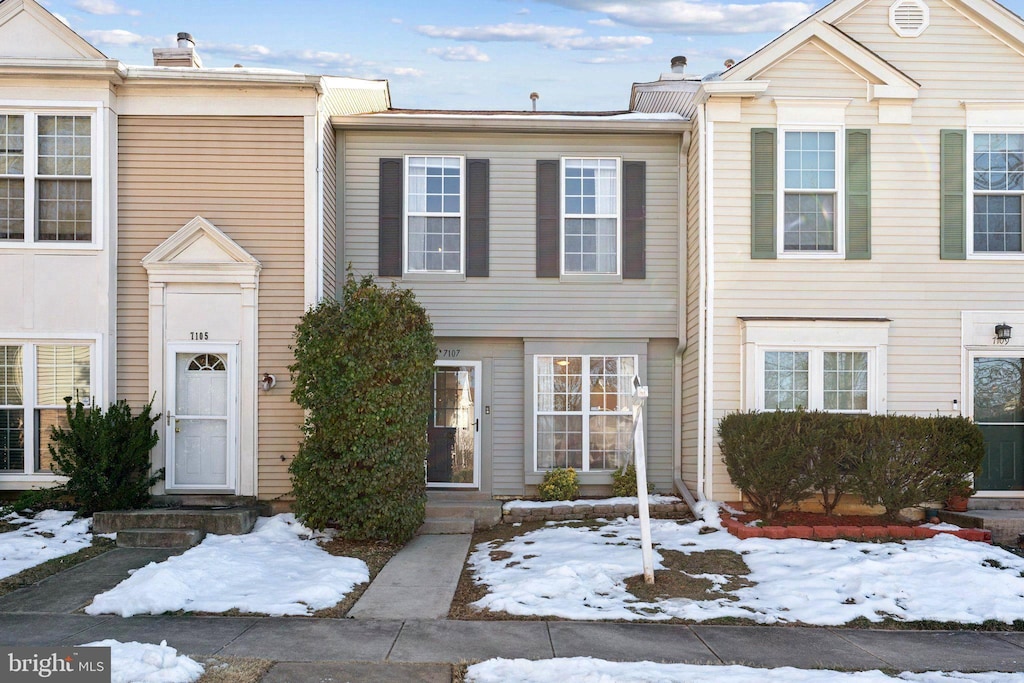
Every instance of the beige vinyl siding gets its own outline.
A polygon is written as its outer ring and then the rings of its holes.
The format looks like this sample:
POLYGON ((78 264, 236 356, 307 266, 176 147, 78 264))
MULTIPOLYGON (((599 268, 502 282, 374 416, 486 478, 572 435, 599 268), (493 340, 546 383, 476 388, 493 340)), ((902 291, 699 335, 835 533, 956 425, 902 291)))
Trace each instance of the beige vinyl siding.
MULTIPOLYGON (((939 260, 939 130, 966 127, 961 99, 1000 100, 1024 91, 1024 58, 942 3, 930 3, 931 25, 920 38, 900 39, 888 28, 888 2, 873 2, 839 24, 841 29, 921 83, 920 97, 913 105, 913 125, 879 124, 876 102, 866 102, 863 86, 845 111, 847 128, 871 128, 872 252, 871 260, 752 260, 749 256, 750 127, 775 125, 775 107, 766 99, 743 101, 743 123, 715 123, 715 311, 714 418, 740 407, 740 316, 816 316, 883 317, 891 319, 888 350, 887 410, 894 413, 953 414, 953 399, 962 400, 961 311, 1022 309, 1012 293, 1024 291, 1024 269, 1020 260, 948 261, 939 260), (950 58, 949 45, 958 45, 954 60, 950 58)), ((820 89, 838 83, 843 97, 854 93, 847 85, 850 71, 822 53, 808 62, 814 51, 806 48, 794 53, 802 67, 795 70, 787 61, 757 76, 771 79, 769 90, 774 97, 807 95, 809 78, 820 89)), ((738 498, 719 458, 714 471, 714 497, 725 500, 738 498)))
POLYGON ((279 381, 274 391, 260 394, 258 428, 260 497, 266 499, 286 494, 290 489, 287 465, 281 458, 294 456, 301 433, 302 413, 291 400, 287 366, 293 361, 289 347, 295 324, 303 312, 304 239, 303 122, 301 117, 248 117, 244 118, 121 116, 118 125, 118 263, 117 372, 119 396, 138 406, 148 400, 148 280, 139 260, 198 214, 204 216, 260 261, 258 371, 274 373, 279 381))
POLYGON ((323 137, 323 158, 321 166, 323 170, 323 233, 321 237, 323 245, 323 292, 325 298, 334 298, 337 283, 336 222, 336 189, 337 185, 336 164, 336 140, 332 126, 328 120, 323 126, 321 133, 323 137))
POLYGON ((702 385, 702 376, 700 364, 700 349, 703 341, 700 337, 700 254, 703 246, 700 242, 700 212, 703 199, 700 195, 700 181, 702 150, 700 143, 701 131, 698 121, 694 121, 692 136, 693 141, 688 151, 686 194, 686 229, 687 251, 685 305, 686 309, 685 331, 686 347, 682 360, 681 478, 691 491, 697 491, 700 442, 698 441, 699 397, 702 385))
POLYGON ((513 337, 675 337, 677 333, 678 287, 678 135, 574 135, 454 133, 389 131, 383 132, 344 131, 344 255, 358 273, 377 273, 378 260, 378 159, 413 154, 443 154, 490 159, 490 276, 467 281, 404 282, 402 286, 411 286, 429 312, 438 335, 513 337), (536 279, 535 242, 536 161, 564 156, 614 156, 647 162, 647 279, 616 282, 561 282, 556 278, 536 279))

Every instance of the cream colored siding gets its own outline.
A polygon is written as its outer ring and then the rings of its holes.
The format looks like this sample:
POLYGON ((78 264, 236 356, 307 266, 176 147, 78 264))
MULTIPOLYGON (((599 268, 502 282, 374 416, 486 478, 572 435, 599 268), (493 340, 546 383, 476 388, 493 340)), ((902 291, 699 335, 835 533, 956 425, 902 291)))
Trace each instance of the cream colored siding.
POLYGON ((323 170, 323 229, 321 238, 323 245, 323 269, 324 275, 323 290, 325 298, 334 298, 337 281, 336 222, 336 189, 337 185, 336 164, 336 140, 331 123, 326 121, 321 132, 323 139, 323 158, 321 166, 323 170))
POLYGON ((700 242, 699 220, 702 198, 700 194, 700 181, 702 150, 700 142, 702 132, 695 120, 692 133, 692 143, 688 151, 686 194, 686 229, 687 251, 685 305, 686 309, 686 348, 682 361, 682 394, 681 477, 691 491, 697 491, 699 450, 698 431, 699 414, 698 409, 702 380, 700 364, 700 348, 703 342, 700 337, 700 254, 703 246, 700 242))
MULTIPOLYGON (((740 316, 829 316, 889 318, 887 410, 894 413, 952 414, 954 399, 962 399, 961 310, 1021 310, 1013 294, 1024 290, 1024 269, 1020 260, 944 261, 939 259, 939 129, 966 127, 961 99, 998 100, 1024 93, 1022 57, 942 3, 931 3, 931 25, 920 38, 900 39, 888 27, 887 2, 873 2, 839 24, 841 29, 923 85, 913 106, 913 125, 878 124, 877 103, 865 101, 866 89, 851 82, 850 71, 815 48, 805 48, 757 77, 770 79, 769 96, 806 96, 816 87, 818 97, 852 97, 845 116, 847 128, 871 128, 872 258, 864 261, 813 259, 752 260, 749 255, 750 225, 750 127, 775 126, 775 109, 769 97, 743 102, 742 123, 716 123, 714 149, 715 219, 714 418, 741 407, 740 316)), ((722 499, 738 498, 720 461, 714 471, 714 497, 722 499)))
POLYGON ((139 260, 196 215, 203 215, 262 263, 259 287, 259 372, 272 372, 278 379, 276 390, 259 394, 259 490, 263 499, 284 495, 291 489, 286 463, 280 456, 292 457, 301 437, 302 412, 291 401, 287 366, 293 361, 289 347, 295 325, 303 311, 303 238, 304 216, 303 169, 303 123, 300 117, 248 117, 244 118, 121 116, 118 128, 119 162, 118 193, 118 394, 137 406, 148 400, 148 280, 139 260))
POLYGON ((572 337, 676 337, 678 292, 678 136, 669 135, 555 135, 376 132, 344 132, 345 255, 357 273, 376 273, 378 250, 378 162, 381 157, 401 157, 406 154, 447 154, 490 159, 490 277, 460 282, 409 282, 428 311, 438 335, 572 337), (563 156, 614 156, 647 162, 647 279, 604 283, 559 282, 558 278, 535 278, 535 210, 536 160, 563 156))

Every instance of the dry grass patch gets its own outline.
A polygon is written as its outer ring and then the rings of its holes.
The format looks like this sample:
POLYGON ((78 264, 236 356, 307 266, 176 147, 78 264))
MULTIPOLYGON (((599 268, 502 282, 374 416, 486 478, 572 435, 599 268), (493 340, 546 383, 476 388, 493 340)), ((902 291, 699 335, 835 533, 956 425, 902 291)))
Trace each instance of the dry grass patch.
POLYGON ((663 564, 667 569, 655 571, 655 585, 647 585, 642 574, 626 578, 626 589, 639 600, 647 602, 677 598, 682 598, 698 601, 721 599, 735 600, 730 591, 755 584, 744 578, 751 572, 740 554, 726 550, 711 550, 687 554, 679 551, 659 549, 663 564), (700 575, 719 575, 728 577, 724 584, 717 584, 713 581, 700 575))
POLYGON ((0 595, 4 595, 19 589, 39 582, 49 577, 102 554, 114 548, 115 544, 113 540, 94 536, 92 545, 75 553, 49 560, 41 564, 24 570, 18 573, 0 580, 0 595))
POLYGON ((194 660, 204 665, 205 670, 202 676, 198 679, 197 683, 259 683, 274 664, 272 660, 216 655, 193 657, 194 660))
POLYGON ((345 616, 351 608, 390 559, 402 548, 402 544, 385 541, 352 541, 341 539, 336 539, 320 543, 321 547, 332 555, 338 556, 353 557, 363 561, 368 565, 370 581, 358 585, 339 603, 331 607, 316 611, 312 616, 322 618, 337 618, 345 616))

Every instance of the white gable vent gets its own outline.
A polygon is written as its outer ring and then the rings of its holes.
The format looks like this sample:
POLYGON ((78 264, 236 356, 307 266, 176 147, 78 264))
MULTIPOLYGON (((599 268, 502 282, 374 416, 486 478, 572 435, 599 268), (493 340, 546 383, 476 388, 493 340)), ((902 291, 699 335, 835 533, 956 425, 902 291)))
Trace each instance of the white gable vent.
POLYGON ((889 9, 889 24, 896 34, 902 37, 910 38, 920 36, 927 27, 929 22, 929 7, 921 0, 897 0, 889 9))

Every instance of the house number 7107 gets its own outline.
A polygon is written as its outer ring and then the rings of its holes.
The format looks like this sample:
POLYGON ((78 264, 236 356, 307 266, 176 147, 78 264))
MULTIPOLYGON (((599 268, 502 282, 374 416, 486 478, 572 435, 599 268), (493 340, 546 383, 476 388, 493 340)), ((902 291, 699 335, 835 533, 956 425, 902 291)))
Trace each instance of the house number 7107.
POLYGON ((190 339, 193 341, 204 341, 209 340, 209 331, 191 331, 190 334, 190 339))

